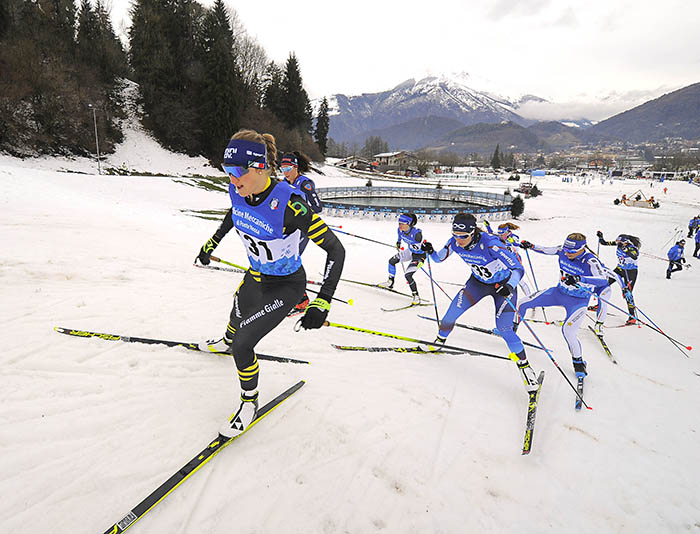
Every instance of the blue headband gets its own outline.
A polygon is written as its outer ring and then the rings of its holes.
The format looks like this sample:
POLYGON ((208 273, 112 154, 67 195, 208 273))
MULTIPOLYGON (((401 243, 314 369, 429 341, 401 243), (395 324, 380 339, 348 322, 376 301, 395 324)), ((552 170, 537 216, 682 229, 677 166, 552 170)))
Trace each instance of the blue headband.
POLYGON ((260 143, 238 139, 231 139, 227 147, 224 152, 224 165, 231 166, 237 166, 245 168, 252 168, 263 169, 267 168, 266 163, 266 149, 265 145, 260 143))
POLYGON ((461 219, 459 220, 455 220, 452 225, 452 232, 455 233, 455 232, 471 234, 475 232, 476 226, 476 222, 472 219, 461 219))
POLYGON ((398 220, 400 224, 401 223, 411 225, 413 221, 411 216, 407 214, 401 213, 398 220))
POLYGON ((571 253, 577 252, 582 249, 586 246, 586 239, 579 240, 575 240, 567 238, 564 242, 563 247, 563 251, 571 253))

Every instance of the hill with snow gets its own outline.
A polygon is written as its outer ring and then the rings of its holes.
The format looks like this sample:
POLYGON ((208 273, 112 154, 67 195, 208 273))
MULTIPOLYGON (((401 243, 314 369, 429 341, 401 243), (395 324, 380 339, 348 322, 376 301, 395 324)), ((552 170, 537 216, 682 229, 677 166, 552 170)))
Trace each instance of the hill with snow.
MULTIPOLYGON (((463 126, 481 123, 498 123, 502 121, 511 121, 524 125, 533 123, 517 114, 519 102, 530 102, 538 97, 528 95, 511 99, 497 94, 490 85, 478 81, 466 73, 455 75, 430 76, 419 80, 410 79, 385 92, 349 96, 337 94, 328 99, 331 112, 329 136, 338 142, 362 142, 375 130, 394 128, 400 133, 403 123, 432 116, 457 121, 463 126), (484 85, 484 89, 473 88, 475 82, 484 85)), ((420 124, 413 124, 413 146, 424 146, 428 144, 420 124)), ((399 147, 398 140, 389 132, 384 132, 391 146, 399 147)), ((447 124, 441 134, 446 134, 450 131, 447 124)), ((425 133, 430 138, 430 129, 425 133)))
MULTIPOLYGON (((473 356, 337 352, 330 344, 397 346, 397 341, 331 328, 296 333, 289 318, 258 344, 259 352, 308 360, 309 366, 260 361, 260 395, 263 403, 302 378, 308 383, 294 396, 155 507, 129 532, 217 533, 340 532, 433 533, 500 532, 523 534, 547 532, 587 533, 694 532, 700 528, 700 427, 696 411, 700 398, 700 368, 695 349, 687 356, 650 328, 614 328, 625 319, 614 309, 604 334, 619 363, 613 366, 587 328, 578 333, 590 372, 585 397, 594 410, 574 411, 574 392, 543 351, 527 349, 532 366, 546 373, 531 456, 521 456, 527 397, 512 362, 473 356)), ((195 269, 191 261, 219 223, 191 216, 192 212, 227 208, 228 195, 192 187, 190 178, 95 175, 91 160, 17 160, 3 157, 0 161, 0 302, 2 388, 0 392, 0 511, 4 532, 73 534, 104 531, 205 446, 237 405, 238 383, 232 359, 174 348, 62 336, 52 330, 56 326, 192 342, 222 335, 241 274, 195 269)), ((683 182, 666 182, 668 194, 644 181, 564 182, 551 176, 537 183, 545 195, 527 201, 519 235, 537 243, 556 245, 571 231, 584 232, 595 251, 595 230, 611 238, 623 231, 642 237, 644 251, 659 258, 700 208, 700 189, 683 182), (641 188, 662 202, 658 211, 614 205, 612 200, 641 188)), ((635 294, 639 307, 671 336, 696 347, 700 344, 696 316, 700 282, 700 262, 686 255, 693 266, 665 280, 666 261, 643 255, 635 294)), ((335 296, 354 300, 354 306, 333 303, 330 321, 425 339, 435 337, 435 325, 409 310, 387 314, 379 308, 401 306, 406 298, 342 282, 335 296)), ((385 280, 391 249, 342 234, 347 253, 344 277, 370 282, 385 280)), ((187 175, 197 164, 162 152, 141 140, 120 156, 175 176, 187 175)), ((351 233, 392 244, 396 234, 396 222, 323 217, 351 233)), ((533 327, 569 380, 573 379, 570 357, 559 328, 534 322, 533 327)), ((505 356, 506 345, 495 337, 456 328, 448 342, 505 356)), ((431 267, 434 277, 452 296, 470 272, 457 257, 431 267)), ((553 257, 530 254, 540 289, 557 283, 558 268, 553 257)), ((493 328, 493 304, 485 299, 466 313, 459 322, 493 328)), ((244 246, 231 234, 216 249, 219 257, 245 264, 244 246)), ((308 278, 319 280, 325 254, 311 244, 303 256, 308 278)), ((438 245, 450 238, 449 224, 419 221, 427 239, 438 245)), ((365 183, 326 166, 326 176, 313 175, 319 186, 365 183)), ((422 296, 432 295, 428 277, 420 271, 416 276, 422 296)), ((603 262, 615 265, 614 247, 601 247, 603 262)), ((440 315, 450 301, 436 288, 440 315)), ((504 189, 507 182, 487 182, 481 186, 504 189)), ((561 309, 548 309, 548 318, 562 318, 561 309)), ((616 287, 612 303, 625 306, 616 287)), ((536 342, 521 326, 522 338, 536 342)))

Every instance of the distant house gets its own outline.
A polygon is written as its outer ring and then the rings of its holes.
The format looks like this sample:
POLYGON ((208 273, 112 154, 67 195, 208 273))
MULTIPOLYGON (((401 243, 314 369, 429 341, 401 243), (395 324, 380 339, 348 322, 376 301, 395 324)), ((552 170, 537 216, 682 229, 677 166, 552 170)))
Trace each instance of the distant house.
POLYGON ((369 160, 365 159, 355 156, 352 156, 342 159, 335 163, 335 166, 340 167, 351 169, 366 170, 371 170, 371 163, 369 160))
POLYGON ((400 151, 396 152, 391 152, 376 154, 373 159, 379 164, 378 170, 381 172, 385 172, 389 170, 395 170, 404 171, 410 168, 415 169, 419 160, 416 156, 406 151, 400 151))

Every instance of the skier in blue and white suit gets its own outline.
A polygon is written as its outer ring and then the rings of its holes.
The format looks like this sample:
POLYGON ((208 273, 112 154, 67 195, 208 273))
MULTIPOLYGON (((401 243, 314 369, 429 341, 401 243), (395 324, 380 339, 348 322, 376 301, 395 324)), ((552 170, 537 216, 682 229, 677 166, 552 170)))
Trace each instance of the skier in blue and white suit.
POLYGON ((429 254, 432 261, 439 263, 445 261, 453 252, 471 267, 472 275, 455 297, 440 323, 436 343, 444 344, 459 317, 466 311, 488 295, 494 300, 497 331, 507 344, 510 351, 510 358, 517 363, 527 390, 534 391, 538 386, 536 375, 528 362, 522 342, 513 329, 515 311, 509 302, 517 307, 517 297, 515 289, 524 273, 522 265, 515 254, 496 236, 481 232, 477 227, 476 220, 473 214, 460 213, 455 216, 452 228, 452 236, 441 251, 435 251, 429 242, 423 243, 423 249, 429 254))
POLYGON ((413 300, 413 304, 418 304, 420 301, 417 285, 414 279, 414 274, 422 265, 426 258, 426 254, 421 248, 423 237, 421 229, 416 227, 417 221, 417 216, 413 213, 403 213, 399 215, 396 248, 398 252, 388 261, 388 280, 377 285, 389 289, 393 288, 396 271, 396 265, 400 262, 409 262, 405 269, 405 278, 412 292, 413 300), (406 245, 402 251, 402 243, 406 245))
POLYGON ((611 273, 591 251, 587 249, 585 235, 578 233, 573 233, 568 235, 562 246, 544 247, 525 241, 521 241, 521 247, 526 249, 530 248, 539 253, 558 256, 561 275, 559 285, 535 293, 521 300, 517 310, 521 318, 529 308, 559 306, 565 308, 567 314, 562 327, 562 334, 568 345, 577 377, 586 377, 586 363, 582 358, 581 344, 577 337, 577 333, 585 317, 591 293, 608 287, 611 273))

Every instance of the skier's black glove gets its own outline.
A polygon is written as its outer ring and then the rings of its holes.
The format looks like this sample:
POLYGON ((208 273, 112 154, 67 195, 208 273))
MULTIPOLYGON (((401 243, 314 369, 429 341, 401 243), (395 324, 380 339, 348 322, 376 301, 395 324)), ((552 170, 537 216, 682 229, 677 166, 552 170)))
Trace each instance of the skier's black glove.
POLYGON ((520 247, 524 249, 530 249, 534 247, 534 245, 530 242, 526 240, 522 240, 520 244, 520 247))
POLYGON ((208 265, 210 262, 210 257, 212 253, 218 245, 219 243, 212 237, 203 245, 198 255, 195 260, 195 264, 198 260, 203 265, 208 265))
POLYGON ((501 296, 506 298, 510 296, 513 292, 513 288, 506 284, 499 284, 497 288, 496 289, 496 293, 501 296))
POLYGON ((205 252, 202 248, 198 255, 195 259, 196 264, 197 260, 203 265, 209 265, 210 261, 210 253, 205 252))
POLYGON ((310 303, 307 307, 305 313, 301 319, 301 327, 305 329, 317 329, 324 325, 325 322, 330 309, 329 297, 319 295, 319 296, 310 303))
POLYGON ((401 250, 401 242, 397 242, 395 247, 397 250, 401 250))
POLYGON ((579 275, 574 275, 568 274, 563 277, 564 284, 569 286, 573 286, 577 285, 581 278, 579 275))
POLYGON ((596 233, 597 237, 598 237, 599 243, 601 243, 605 240, 604 239, 602 231, 598 230, 596 233))
POLYGON ((424 241, 421 245, 421 250, 427 253, 428 254, 432 254, 434 251, 433 245, 429 242, 428 241, 424 241))

